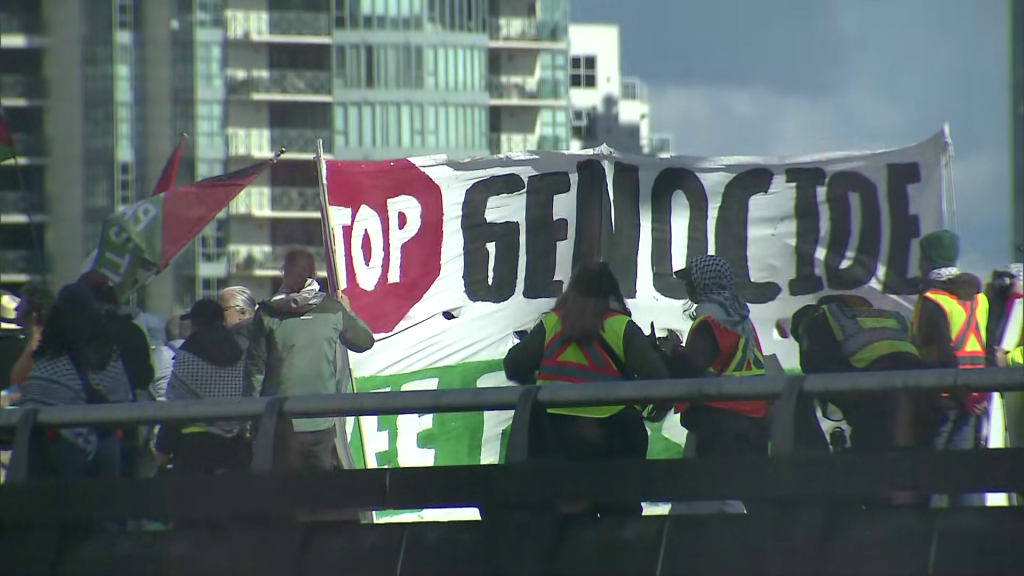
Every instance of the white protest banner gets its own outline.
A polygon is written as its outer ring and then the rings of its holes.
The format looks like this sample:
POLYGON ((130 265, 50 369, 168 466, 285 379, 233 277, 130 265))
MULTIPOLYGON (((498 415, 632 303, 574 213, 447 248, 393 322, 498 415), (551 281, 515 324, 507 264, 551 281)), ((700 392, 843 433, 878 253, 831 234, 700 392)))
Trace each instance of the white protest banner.
MULTIPOLYGON (((786 368, 797 365, 795 345, 773 335, 775 322, 830 292, 861 293, 883 307, 909 312, 916 285, 916 239, 943 224, 943 160, 948 158, 948 135, 944 130, 920 144, 903 149, 793 157, 653 158, 620 154, 606 148, 577 152, 535 152, 461 161, 430 157, 380 162, 325 162, 329 227, 334 234, 336 281, 380 340, 370 352, 351 356, 358 390, 410 390, 507 385, 500 365, 514 331, 531 329, 565 287, 575 263, 600 258, 612 264, 637 324, 686 332, 690 321, 684 317, 685 286, 671 275, 694 256, 713 252, 732 263, 737 291, 748 301, 766 354, 776 354, 786 368)), ((493 463, 501 460, 510 417, 508 412, 364 417, 351 434, 356 459, 371 467, 493 463)), ((679 457, 684 433, 675 417, 652 427, 650 457, 679 457)))

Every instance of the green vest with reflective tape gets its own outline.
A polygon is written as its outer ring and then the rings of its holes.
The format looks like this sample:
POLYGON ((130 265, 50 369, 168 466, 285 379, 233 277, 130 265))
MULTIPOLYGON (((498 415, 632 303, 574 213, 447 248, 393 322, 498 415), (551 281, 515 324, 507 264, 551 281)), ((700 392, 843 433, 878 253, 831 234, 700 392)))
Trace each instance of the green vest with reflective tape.
MULTIPOLYGON (((548 312, 542 319, 546 334, 544 351, 537 378, 537 385, 553 383, 575 383, 620 381, 624 379, 597 340, 582 343, 570 340, 563 335, 559 312, 548 312)), ((631 318, 622 313, 610 313, 605 316, 601 329, 602 336, 621 361, 625 361, 623 343, 623 334, 631 318)), ((607 417, 622 410, 625 406, 603 406, 582 408, 548 408, 548 412, 568 415, 594 417, 607 417)))
POLYGON ((851 307, 838 304, 831 304, 821 307, 838 342, 842 353, 855 369, 863 369, 879 358, 892 354, 901 353, 919 357, 918 351, 912 342, 910 323, 905 317, 896 312, 872 308, 851 307))

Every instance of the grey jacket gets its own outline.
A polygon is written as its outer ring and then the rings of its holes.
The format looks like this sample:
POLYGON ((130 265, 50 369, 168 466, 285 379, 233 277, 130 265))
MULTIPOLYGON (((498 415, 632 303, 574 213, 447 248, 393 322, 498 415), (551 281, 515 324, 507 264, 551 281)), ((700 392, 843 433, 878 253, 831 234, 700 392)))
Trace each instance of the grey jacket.
MULTIPOLYGON (((351 374, 347 351, 364 352, 374 345, 374 335, 363 322, 336 299, 313 290, 308 289, 296 294, 281 295, 260 304, 250 327, 245 367, 245 395, 259 396, 329 394, 346 392, 350 387, 351 374)), ((294 419, 293 425, 295 432, 325 431, 334 425, 335 418, 294 419)))

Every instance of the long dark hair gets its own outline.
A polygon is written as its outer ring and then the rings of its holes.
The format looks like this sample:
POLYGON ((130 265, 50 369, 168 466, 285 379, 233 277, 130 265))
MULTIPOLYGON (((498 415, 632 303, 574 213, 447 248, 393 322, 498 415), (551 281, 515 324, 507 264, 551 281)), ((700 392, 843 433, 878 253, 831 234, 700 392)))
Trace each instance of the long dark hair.
POLYGON ((59 292, 45 324, 39 346, 34 354, 35 358, 68 356, 82 369, 90 371, 102 371, 110 364, 116 350, 115 341, 110 325, 108 316, 88 288, 75 284, 70 284, 63 287, 59 292))
POLYGON ((563 334, 574 341, 586 341, 595 339, 599 334, 606 314, 614 309, 626 314, 630 314, 617 279, 607 264, 602 261, 580 265, 574 272, 567 288, 555 303, 554 310, 559 312, 563 334))

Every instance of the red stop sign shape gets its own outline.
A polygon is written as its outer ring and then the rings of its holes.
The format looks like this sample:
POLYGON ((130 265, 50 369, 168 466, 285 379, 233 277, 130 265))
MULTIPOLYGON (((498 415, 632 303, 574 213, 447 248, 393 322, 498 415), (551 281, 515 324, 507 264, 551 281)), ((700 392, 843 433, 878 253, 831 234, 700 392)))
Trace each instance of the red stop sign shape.
POLYGON ((326 163, 328 202, 331 207, 344 207, 351 211, 351 221, 340 221, 334 210, 332 220, 336 250, 344 253, 344 267, 335 272, 345 277, 345 291, 357 315, 364 320, 374 333, 391 332, 421 299, 439 276, 443 230, 443 207, 440 186, 407 159, 391 161, 373 162, 330 161, 326 163))

